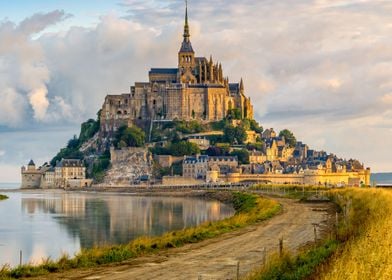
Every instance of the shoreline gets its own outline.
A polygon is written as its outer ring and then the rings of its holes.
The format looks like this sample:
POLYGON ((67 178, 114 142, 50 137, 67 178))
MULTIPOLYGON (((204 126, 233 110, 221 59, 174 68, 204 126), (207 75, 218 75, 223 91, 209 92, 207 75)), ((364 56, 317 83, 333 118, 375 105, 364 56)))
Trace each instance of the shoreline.
POLYGON ((160 236, 152 237, 141 237, 123 245, 106 246, 83 250, 73 258, 65 256, 55 261, 48 260, 45 264, 37 266, 24 265, 10 270, 4 270, 0 276, 13 277, 18 278, 44 275, 50 272, 58 272, 71 270, 77 268, 97 267, 105 264, 118 263, 123 261, 132 260, 142 256, 155 255, 160 252, 165 251, 171 248, 179 248, 189 244, 197 243, 205 240, 220 236, 226 233, 236 231, 251 225, 268 219, 281 212, 281 208, 280 204, 273 200, 267 199, 254 194, 234 192, 197 192, 200 194, 205 195, 214 199, 225 199, 225 195, 220 195, 223 193, 227 193, 227 199, 231 200, 236 211, 235 215, 225 219, 214 222, 207 222, 197 226, 176 231, 168 232, 160 236), (217 198, 216 193, 220 194, 217 198))

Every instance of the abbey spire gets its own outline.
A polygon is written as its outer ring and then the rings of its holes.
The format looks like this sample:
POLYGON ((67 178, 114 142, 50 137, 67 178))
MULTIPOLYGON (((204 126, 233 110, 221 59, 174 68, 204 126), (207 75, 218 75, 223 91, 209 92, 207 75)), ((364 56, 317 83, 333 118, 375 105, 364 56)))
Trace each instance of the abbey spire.
POLYGON ((184 30, 183 37, 183 41, 181 46, 180 53, 183 52, 187 52, 187 53, 191 52, 194 53, 190 40, 190 35, 188 19, 188 7, 187 2, 186 0, 185 18, 184 30))
POLYGON ((189 42, 190 34, 189 29, 188 18, 187 1, 186 2, 185 18, 184 31, 184 35, 183 33, 184 41, 189 42))

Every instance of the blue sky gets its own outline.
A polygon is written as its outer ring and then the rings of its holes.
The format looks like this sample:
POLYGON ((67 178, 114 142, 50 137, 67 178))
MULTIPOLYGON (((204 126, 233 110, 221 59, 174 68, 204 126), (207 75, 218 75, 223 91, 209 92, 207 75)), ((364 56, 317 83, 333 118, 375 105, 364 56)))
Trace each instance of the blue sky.
MULTIPOLYGON (((286 0, 276 1, 236 0, 201 1, 189 1, 189 11, 192 43, 197 55, 207 57, 211 55, 223 65, 224 73, 233 82, 244 78, 246 91, 255 105, 255 117, 264 127, 289 128, 302 140, 313 148, 335 153, 344 158, 357 158, 376 171, 391 171, 392 117, 392 84, 390 76, 392 69, 392 2, 379 0, 286 0)), ((78 133, 80 122, 94 117, 101 106, 106 94, 127 92, 134 81, 147 81, 147 70, 152 67, 172 67, 176 65, 177 53, 181 40, 184 11, 184 0, 162 1, 151 0, 75 1, 19 1, 0 1, 0 125, 0 182, 20 180, 18 169, 32 158, 39 164, 49 160, 73 135, 78 133)))

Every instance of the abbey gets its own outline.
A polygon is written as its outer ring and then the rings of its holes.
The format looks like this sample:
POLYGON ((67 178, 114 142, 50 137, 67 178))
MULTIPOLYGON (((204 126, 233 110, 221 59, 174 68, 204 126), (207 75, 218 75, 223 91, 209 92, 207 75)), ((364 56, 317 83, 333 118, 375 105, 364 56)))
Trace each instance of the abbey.
POLYGON ((242 118, 253 119, 253 108, 250 98, 245 96, 243 80, 238 83, 230 83, 228 78, 224 77, 222 65, 214 62, 212 58, 196 57, 190 41, 190 34, 188 22, 188 13, 186 7, 183 40, 178 55, 178 68, 152 68, 149 72, 149 82, 137 82, 130 88, 130 92, 117 95, 107 95, 100 114, 101 130, 104 134, 111 134, 121 125, 125 124, 130 125, 143 121, 162 120, 196 120, 204 122, 218 121, 224 119, 229 112, 236 112, 242 118))

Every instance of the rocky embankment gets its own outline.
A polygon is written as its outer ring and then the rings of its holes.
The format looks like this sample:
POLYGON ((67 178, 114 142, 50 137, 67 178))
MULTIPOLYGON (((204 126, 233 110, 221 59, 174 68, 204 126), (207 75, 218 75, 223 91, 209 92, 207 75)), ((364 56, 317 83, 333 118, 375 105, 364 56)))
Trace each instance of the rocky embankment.
POLYGON ((109 186, 124 185, 128 185, 137 183, 141 180, 146 176, 151 177, 153 169, 153 164, 152 160, 151 155, 147 149, 141 148, 125 148, 120 150, 111 150, 111 166, 107 172, 104 180, 103 185, 109 186))

